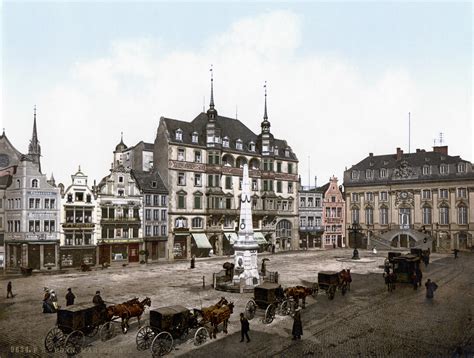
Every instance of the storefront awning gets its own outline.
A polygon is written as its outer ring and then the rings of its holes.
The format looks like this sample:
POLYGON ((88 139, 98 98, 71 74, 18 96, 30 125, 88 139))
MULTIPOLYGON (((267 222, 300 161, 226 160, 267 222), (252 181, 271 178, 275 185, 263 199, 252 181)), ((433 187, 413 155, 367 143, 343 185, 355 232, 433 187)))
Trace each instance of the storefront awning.
POLYGON ((192 235, 198 248, 203 248, 212 249, 212 247, 207 237, 204 233, 193 233, 192 235))
POLYGON ((254 232, 254 238, 257 242, 259 245, 263 245, 268 244, 268 243, 264 236, 261 232, 254 232))
POLYGON ((233 244, 238 240, 238 235, 234 232, 225 232, 224 235, 225 238, 229 240, 230 244, 234 245, 233 244))

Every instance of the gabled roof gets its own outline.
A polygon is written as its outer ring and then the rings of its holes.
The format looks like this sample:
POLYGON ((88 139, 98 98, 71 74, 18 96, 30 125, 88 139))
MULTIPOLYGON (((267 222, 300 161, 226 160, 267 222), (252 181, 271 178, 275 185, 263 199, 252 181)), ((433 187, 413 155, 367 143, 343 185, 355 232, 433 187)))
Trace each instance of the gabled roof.
POLYGON ((168 194, 168 191, 162 179, 157 170, 150 172, 138 171, 132 170, 131 173, 136 180, 138 187, 145 193, 168 194))

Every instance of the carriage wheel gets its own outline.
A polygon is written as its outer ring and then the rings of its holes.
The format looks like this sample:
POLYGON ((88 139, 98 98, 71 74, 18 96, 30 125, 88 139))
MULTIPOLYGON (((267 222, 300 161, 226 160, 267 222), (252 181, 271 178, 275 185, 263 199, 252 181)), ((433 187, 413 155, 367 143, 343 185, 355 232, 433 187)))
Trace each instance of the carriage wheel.
POLYGON ((289 314, 291 310, 290 307, 288 300, 283 300, 280 305, 279 308, 279 314, 285 316, 289 314))
POLYGON ((270 323, 274 320, 276 312, 276 307, 274 304, 270 304, 267 308, 265 312, 265 316, 263 321, 265 324, 269 324, 270 323))
POLYGON ((167 354, 172 351, 173 345, 173 339, 170 333, 166 332, 160 332, 154 339, 151 345, 151 348, 152 356, 155 357, 163 356, 167 354))
POLYGON ((246 318, 250 320, 254 318, 256 310, 257 310, 257 306, 254 300, 253 301, 252 299, 247 302, 245 309, 246 314, 246 318))
POLYGON ((334 285, 330 285, 327 291, 328 298, 331 300, 334 299, 336 290, 336 287, 334 285))
POLYGON ((319 287, 318 283, 313 283, 312 290, 312 294, 313 298, 316 298, 318 294, 319 288, 319 287))
POLYGON ((68 335, 65 341, 64 347, 67 355, 72 356, 76 355, 80 353, 82 348, 84 345, 85 339, 84 334, 80 331, 74 331, 68 335))
POLYGON ((145 326, 141 328, 140 328, 138 332, 136 337, 136 341, 137 349, 140 350, 145 350, 149 349, 152 343, 155 336, 155 332, 152 330, 150 326, 145 326))
POLYGON ((88 337, 93 337, 98 333, 99 327, 98 325, 93 325, 95 326, 88 326, 84 331, 85 336, 88 337))
POLYGON ((52 353, 61 348, 64 342, 65 337, 62 331, 57 327, 53 327, 53 328, 49 330, 45 338, 44 342, 45 348, 48 353, 52 353))
POLYGON ((114 337, 115 333, 115 328, 114 324, 110 321, 102 325, 100 328, 99 334, 102 341, 106 341, 114 337))
POLYGON ((204 327, 200 327, 196 332, 194 338, 194 345, 198 346, 206 342, 208 336, 208 332, 206 328, 204 327))

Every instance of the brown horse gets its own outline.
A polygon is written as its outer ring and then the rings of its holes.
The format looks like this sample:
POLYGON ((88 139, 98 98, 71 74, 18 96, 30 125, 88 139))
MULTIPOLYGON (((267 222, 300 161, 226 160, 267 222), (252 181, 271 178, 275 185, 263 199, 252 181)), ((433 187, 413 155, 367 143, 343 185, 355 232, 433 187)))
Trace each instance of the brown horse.
POLYGON ((210 307, 205 307, 200 310, 196 310, 201 316, 202 317, 202 321, 206 322, 210 322, 211 318, 211 315, 214 310, 228 304, 228 302, 224 297, 220 297, 222 298, 214 305, 208 306, 210 307))
POLYGON ((299 286, 286 288, 284 291, 285 296, 288 298, 292 297, 296 302, 297 306, 299 306, 299 300, 301 297, 302 301, 302 307, 305 308, 305 304, 306 296, 310 295, 313 293, 313 289, 311 288, 306 287, 298 285, 299 286))
POLYGON ((123 334, 127 333, 129 326, 128 322, 130 318, 137 317, 139 326, 141 326, 140 318, 144 311, 146 306, 151 307, 151 298, 146 297, 141 303, 138 298, 132 299, 121 304, 113 305, 107 307, 107 315, 110 321, 115 317, 119 317, 122 321, 121 323, 123 334))
POLYGON ((226 304, 221 307, 217 308, 212 311, 210 316, 211 330, 210 338, 216 338, 216 334, 218 330, 218 325, 223 323, 223 331, 226 335, 228 333, 227 329, 228 323, 230 317, 233 312, 234 306, 234 302, 229 302, 231 303, 226 304))

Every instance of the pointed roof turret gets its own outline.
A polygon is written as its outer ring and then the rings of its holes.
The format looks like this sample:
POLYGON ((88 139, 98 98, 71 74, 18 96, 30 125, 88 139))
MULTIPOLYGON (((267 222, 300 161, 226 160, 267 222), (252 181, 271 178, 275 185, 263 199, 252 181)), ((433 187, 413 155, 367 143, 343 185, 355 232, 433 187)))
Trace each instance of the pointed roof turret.
POLYGON ((126 149, 129 148, 124 144, 123 139, 123 132, 121 132, 121 139, 120 143, 116 146, 115 151, 117 152, 121 152, 126 149))
POLYGON ((213 90, 213 69, 212 64, 210 69, 211 77, 211 88, 210 103, 209 108, 207 112, 208 118, 213 121, 216 119, 217 115, 217 111, 215 108, 213 90))
POLYGON ((39 171, 41 172, 40 158, 41 156, 41 148, 39 144, 37 133, 36 116, 36 104, 34 107, 34 116, 33 131, 29 146, 28 155, 32 158, 33 162, 39 165, 39 171))
POLYGON ((264 89, 265 96, 264 103, 264 111, 263 122, 261 123, 262 133, 270 133, 270 122, 268 121, 267 106, 267 84, 265 80, 264 89))

